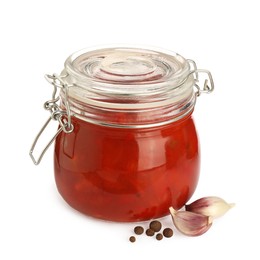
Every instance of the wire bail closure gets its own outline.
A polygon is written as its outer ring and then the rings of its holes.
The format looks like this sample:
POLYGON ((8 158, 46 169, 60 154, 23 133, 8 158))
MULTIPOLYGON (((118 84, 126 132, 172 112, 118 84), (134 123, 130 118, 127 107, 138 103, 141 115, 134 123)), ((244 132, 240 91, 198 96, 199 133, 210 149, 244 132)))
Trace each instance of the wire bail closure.
MULTIPOLYGON (((61 76, 56 74, 50 75, 46 74, 45 77, 48 82, 53 85, 54 89, 52 95, 52 99, 45 102, 44 105, 44 109, 48 110, 51 115, 44 124, 35 138, 30 150, 29 154, 34 164, 37 165, 40 163, 45 153, 56 138, 62 131, 68 134, 74 131, 74 127, 71 121, 71 111, 69 106, 68 97, 68 91, 71 86, 64 82, 61 76), (51 120, 58 121, 59 127, 55 134, 43 149, 37 160, 33 154, 33 153, 38 141, 42 134, 49 124, 51 120), (58 87, 64 94, 64 98, 63 102, 65 109, 63 109, 57 104, 61 97, 57 93, 58 87)), ((211 74, 208 70, 202 69, 197 69, 196 63, 192 60, 187 60, 190 66, 190 71, 186 78, 181 82, 180 86, 188 80, 190 76, 194 76, 194 86, 196 89, 195 93, 195 97, 199 97, 203 93, 211 93, 214 89, 214 84, 213 79, 211 74), (207 74, 203 76, 205 78, 203 86, 200 86, 199 74, 207 74)))
POLYGON ((68 101, 68 91, 69 85, 65 84, 61 77, 56 74, 51 75, 45 74, 45 78, 49 83, 53 85, 54 89, 52 95, 52 99, 45 102, 44 105, 44 109, 48 110, 51 114, 47 121, 44 124, 35 138, 30 150, 29 154, 34 164, 37 165, 40 163, 45 153, 56 138, 62 131, 69 134, 69 133, 73 132, 74 128, 73 124, 71 122, 71 113, 68 101), (58 121, 60 126, 55 134, 52 138, 47 144, 42 151, 37 160, 33 154, 36 145, 40 137, 44 131, 51 121, 51 120, 58 121), (65 110, 61 109, 57 103, 61 99, 57 94, 57 89, 60 88, 65 94, 65 100, 64 102, 65 106, 65 110))
POLYGON ((213 78, 210 72, 210 71, 203 69, 197 69, 197 65, 196 65, 195 61, 188 59, 187 61, 192 69, 189 74, 187 78, 191 75, 194 74, 195 74, 195 79, 194 77, 195 83, 195 85, 194 85, 197 90, 196 92, 196 96, 198 97, 203 93, 209 94, 209 93, 213 92, 214 88, 214 83, 213 78), (206 74, 208 78, 204 81, 203 87, 200 87, 199 84, 199 74, 200 74, 202 73, 206 74))

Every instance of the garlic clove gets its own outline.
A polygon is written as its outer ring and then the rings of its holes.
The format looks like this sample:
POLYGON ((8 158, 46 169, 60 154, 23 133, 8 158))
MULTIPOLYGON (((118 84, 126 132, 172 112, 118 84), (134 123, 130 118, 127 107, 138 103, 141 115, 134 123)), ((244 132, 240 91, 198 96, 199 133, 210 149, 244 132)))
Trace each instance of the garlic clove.
POLYGON ((224 200, 221 198, 214 196, 209 196, 197 200, 190 204, 185 206, 186 211, 188 211, 200 214, 207 216, 211 216, 212 218, 216 218, 222 216, 231 208, 236 204, 232 203, 228 203, 224 200))
POLYGON ((174 208, 170 207, 169 209, 175 226, 180 232, 188 236, 198 236, 204 234, 212 225, 212 218, 208 216, 205 216, 200 214, 187 211, 176 211, 174 208))

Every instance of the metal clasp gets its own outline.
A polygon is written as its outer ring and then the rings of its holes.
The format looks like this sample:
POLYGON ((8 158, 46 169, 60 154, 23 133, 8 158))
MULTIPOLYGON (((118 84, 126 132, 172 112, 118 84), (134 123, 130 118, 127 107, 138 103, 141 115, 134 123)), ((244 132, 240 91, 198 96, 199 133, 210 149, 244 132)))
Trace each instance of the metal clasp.
POLYGON ((35 138, 30 150, 29 154, 34 164, 37 165, 40 163, 45 153, 56 138, 63 130, 66 133, 70 133, 74 130, 74 126, 71 122, 71 113, 68 101, 68 91, 69 85, 65 84, 61 77, 55 74, 51 75, 45 75, 46 80, 53 85, 54 88, 51 100, 46 101, 44 104, 44 108, 49 111, 51 115, 42 127, 39 132, 35 138), (33 153, 36 145, 40 137, 44 131, 51 121, 51 120, 58 121, 60 126, 55 134, 47 144, 42 151, 37 160, 34 156, 33 153), (65 94, 65 101, 64 99, 65 110, 61 109, 57 103, 61 99, 57 94, 57 90, 58 88, 62 89, 65 94))
POLYGON ((207 94, 211 93, 214 89, 214 83, 213 78, 210 72, 210 71, 203 69, 197 69, 197 67, 196 63, 192 60, 188 60, 188 62, 190 66, 192 69, 189 74, 188 77, 192 74, 196 75, 195 76, 195 88, 197 89, 196 94, 197 97, 201 95, 203 93, 207 93, 207 94), (199 74, 200 74, 202 73, 206 74, 207 77, 204 82, 203 87, 200 87, 199 84, 199 74))

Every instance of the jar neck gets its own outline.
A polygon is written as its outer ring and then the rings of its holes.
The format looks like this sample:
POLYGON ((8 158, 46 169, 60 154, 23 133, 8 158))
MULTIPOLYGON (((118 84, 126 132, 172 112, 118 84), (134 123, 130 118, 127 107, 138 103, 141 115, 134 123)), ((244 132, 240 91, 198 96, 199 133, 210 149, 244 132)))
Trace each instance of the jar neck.
MULTIPOLYGON (((120 107, 120 104, 111 102, 105 105, 97 102, 84 102, 69 96, 68 101, 72 116, 90 123, 109 127, 126 128, 145 128, 161 126, 175 122, 180 120, 192 113, 196 102, 196 94, 191 87, 189 92, 179 101, 170 103, 168 99, 157 106, 148 106, 144 104, 141 107, 140 104, 132 104, 132 106, 120 107)), ((65 95, 61 90, 60 94, 61 98, 61 106, 65 107, 65 95)))

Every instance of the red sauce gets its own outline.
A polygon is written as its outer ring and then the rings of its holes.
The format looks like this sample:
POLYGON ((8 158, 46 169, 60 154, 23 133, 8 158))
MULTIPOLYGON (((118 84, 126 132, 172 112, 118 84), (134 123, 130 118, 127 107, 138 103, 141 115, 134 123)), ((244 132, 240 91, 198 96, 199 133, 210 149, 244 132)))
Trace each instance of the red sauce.
POLYGON ((105 127, 89 123, 73 117, 74 131, 70 134, 61 133, 56 139, 54 162, 55 170, 55 177, 58 189, 63 198, 74 208, 83 213, 94 217, 114 221, 141 221, 160 217, 169 213, 168 208, 172 206, 177 209, 181 208, 188 200, 195 190, 198 181, 200 160, 197 134, 192 117, 190 115, 185 118, 174 123, 158 127, 143 129, 125 129, 105 127))

